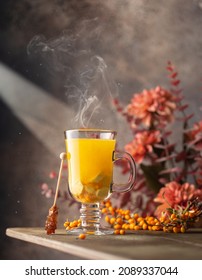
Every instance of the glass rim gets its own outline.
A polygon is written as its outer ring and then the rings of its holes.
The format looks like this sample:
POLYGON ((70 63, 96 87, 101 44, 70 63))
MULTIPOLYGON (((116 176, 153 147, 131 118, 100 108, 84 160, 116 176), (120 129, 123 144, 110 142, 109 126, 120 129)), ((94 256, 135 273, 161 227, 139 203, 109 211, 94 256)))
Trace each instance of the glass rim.
POLYGON ((94 134, 93 139, 113 139, 116 137, 117 133, 115 130, 99 129, 97 128, 81 128, 77 129, 72 129, 64 131, 65 139, 72 138, 90 138, 85 136, 87 136, 90 134, 94 134))
POLYGON ((77 129, 71 129, 63 131, 66 133, 67 132, 96 132, 100 133, 98 132, 103 133, 112 133, 117 134, 117 131, 116 130, 104 129, 100 129, 94 128, 96 129, 92 128, 81 128, 77 129))

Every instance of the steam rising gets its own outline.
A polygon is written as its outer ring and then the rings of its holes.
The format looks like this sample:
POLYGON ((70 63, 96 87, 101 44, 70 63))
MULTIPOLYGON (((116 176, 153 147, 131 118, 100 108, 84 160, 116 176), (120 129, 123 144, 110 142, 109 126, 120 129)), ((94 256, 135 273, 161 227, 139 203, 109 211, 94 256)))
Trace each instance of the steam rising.
MULTIPOLYGON (((92 21, 85 21, 83 28, 80 32, 73 35, 66 31, 59 37, 48 40, 43 36, 38 35, 33 38, 28 45, 27 50, 29 55, 39 55, 43 58, 48 69, 56 75, 59 75, 63 77, 65 93, 69 104, 75 109, 75 117, 72 121, 72 127, 76 128, 81 127, 114 128, 115 122, 115 116, 113 116, 113 109, 111 105, 113 98, 117 97, 118 93, 117 85, 110 76, 108 67, 104 59, 100 56, 96 54, 96 50, 93 50, 91 44, 95 42, 95 38, 99 42, 98 38, 101 31, 100 27, 90 32, 87 32, 86 28, 93 25, 92 21), (84 38, 83 34, 88 34, 88 36, 84 38)), ((96 19, 93 20, 95 23, 96 19)))

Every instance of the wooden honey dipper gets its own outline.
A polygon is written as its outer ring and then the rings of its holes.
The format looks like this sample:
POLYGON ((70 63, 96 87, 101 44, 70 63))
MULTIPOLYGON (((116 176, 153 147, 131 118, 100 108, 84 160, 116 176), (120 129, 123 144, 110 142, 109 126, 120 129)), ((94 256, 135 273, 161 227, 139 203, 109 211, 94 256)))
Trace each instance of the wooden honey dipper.
POLYGON ((58 195, 61 178, 62 173, 62 169, 64 161, 67 157, 66 152, 65 154, 64 152, 60 154, 60 158, 61 160, 59 172, 57 182, 56 188, 53 205, 52 206, 49 210, 49 213, 46 220, 45 225, 45 229, 47 234, 49 235, 55 233, 55 231, 57 227, 58 209, 57 205, 56 204, 57 199, 58 195))

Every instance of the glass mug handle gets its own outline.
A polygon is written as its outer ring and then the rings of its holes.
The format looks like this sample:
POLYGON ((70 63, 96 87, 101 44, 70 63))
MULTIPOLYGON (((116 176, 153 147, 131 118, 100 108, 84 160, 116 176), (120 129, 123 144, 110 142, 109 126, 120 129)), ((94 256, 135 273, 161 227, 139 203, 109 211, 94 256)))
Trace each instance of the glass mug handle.
POLYGON ((124 159, 125 161, 126 159, 129 164, 130 168, 130 175, 129 179, 127 183, 119 184, 113 182, 111 185, 111 192, 114 193, 112 192, 124 193, 130 191, 133 187, 134 182, 135 184, 136 176, 136 165, 134 160, 130 154, 126 152, 120 152, 114 151, 112 157, 113 162, 124 159))

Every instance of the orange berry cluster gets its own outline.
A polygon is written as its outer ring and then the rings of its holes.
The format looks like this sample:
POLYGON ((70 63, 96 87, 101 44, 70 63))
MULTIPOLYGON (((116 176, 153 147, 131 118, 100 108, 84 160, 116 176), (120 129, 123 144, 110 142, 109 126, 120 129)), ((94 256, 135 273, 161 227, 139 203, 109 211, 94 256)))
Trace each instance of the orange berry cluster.
POLYGON ((131 230, 135 231, 139 230, 162 231, 166 232, 183 233, 194 223, 198 220, 199 215, 202 212, 197 208, 194 209, 188 206, 185 210, 181 209, 178 210, 170 209, 170 212, 162 213, 159 219, 153 216, 149 216, 143 217, 140 216, 136 213, 131 213, 130 210, 126 210, 119 208, 113 207, 110 200, 103 203, 102 213, 105 215, 105 221, 109 224, 114 228, 114 234, 125 234, 125 230, 131 230))
POLYGON ((64 222, 64 226, 66 230, 70 230, 78 227, 81 225, 81 220, 79 219, 77 220, 75 220, 71 222, 67 220, 64 222))
MULTIPOLYGON (((159 219, 153 216, 140 217, 138 213, 131 213, 131 211, 115 207, 113 207, 111 202, 112 201, 108 200, 103 203, 103 207, 101 211, 105 217, 105 221, 114 229, 114 234, 119 235, 125 235, 126 230, 133 231, 143 230, 156 231, 160 231, 178 233, 183 233, 195 223, 197 222, 202 213, 202 203, 195 200, 191 202, 188 202, 186 209, 179 208, 178 210, 171 208, 169 208, 167 212, 162 212, 161 216, 159 219)), ((67 220, 64 224, 65 229, 68 230, 79 227, 81 224, 81 220, 80 219, 70 222, 67 220)), ((85 239, 86 236, 79 236, 80 239, 85 239)))
MULTIPOLYGON (((81 221, 79 218, 78 220, 74 220, 71 222, 67 220, 64 222, 64 226, 66 230, 70 230, 78 227, 81 225, 81 221)), ((86 238, 86 234, 82 233, 80 234, 79 234, 78 238, 84 240, 86 238)))
POLYGON ((110 201, 106 201, 108 202, 104 202, 104 206, 102 210, 102 212, 105 216, 105 221, 109 224, 114 228, 114 234, 125 234, 126 229, 127 230, 132 230, 136 231, 141 230, 160 230, 161 228, 161 224, 158 219, 155 218, 150 216, 144 218, 140 216, 136 213, 132 213, 130 212, 132 211, 119 208, 113 207, 110 201))

